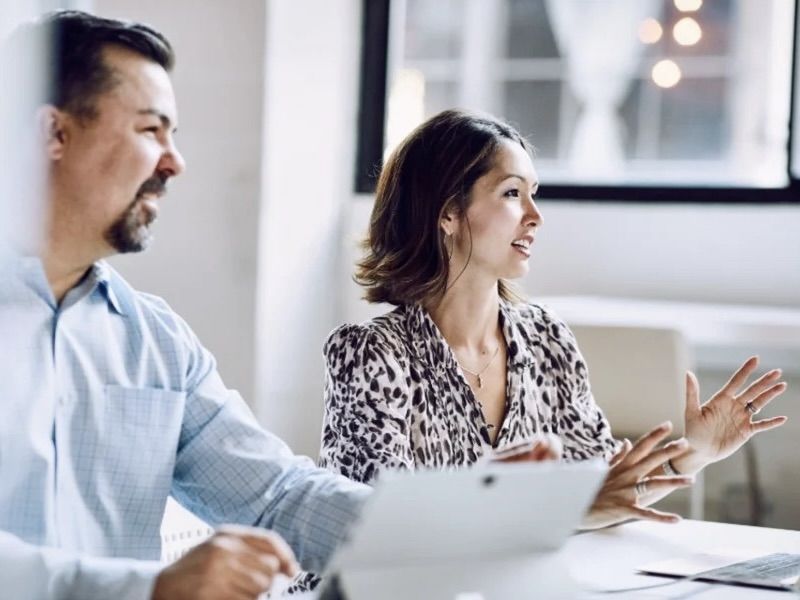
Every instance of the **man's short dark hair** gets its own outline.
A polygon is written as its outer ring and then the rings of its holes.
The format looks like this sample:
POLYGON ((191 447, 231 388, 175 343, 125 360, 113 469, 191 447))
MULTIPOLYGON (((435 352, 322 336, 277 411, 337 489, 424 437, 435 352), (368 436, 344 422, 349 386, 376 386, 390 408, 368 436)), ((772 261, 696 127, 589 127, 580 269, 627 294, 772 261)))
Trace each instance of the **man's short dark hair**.
POLYGON ((116 84, 114 73, 103 61, 102 51, 109 46, 118 46, 132 51, 158 64, 168 71, 172 69, 175 58, 173 49, 168 40, 159 32, 143 24, 99 17, 80 11, 55 11, 44 16, 34 27, 43 27, 50 42, 51 67, 52 71, 47 101, 57 107, 85 119, 92 119, 96 114, 95 100, 97 96, 112 89, 116 84))

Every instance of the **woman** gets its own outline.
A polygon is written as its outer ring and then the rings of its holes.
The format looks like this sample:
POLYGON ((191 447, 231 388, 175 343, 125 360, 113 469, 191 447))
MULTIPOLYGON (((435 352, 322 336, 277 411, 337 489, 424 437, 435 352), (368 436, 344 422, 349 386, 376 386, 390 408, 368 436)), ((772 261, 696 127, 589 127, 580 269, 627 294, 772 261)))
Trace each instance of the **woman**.
MULTIPOLYGON (((360 326, 346 325, 334 331, 326 343, 326 401, 320 463, 358 481, 371 482, 383 468, 440 468, 471 465, 486 453, 554 434, 561 441, 560 455, 569 462, 603 455, 610 463, 610 471, 584 523, 585 527, 603 526, 633 517, 672 522, 679 517, 646 507, 673 490, 691 484, 691 476, 706 465, 731 454, 754 434, 783 424, 785 416, 753 422, 752 417, 785 388, 776 369, 744 387, 757 365, 757 357, 746 361, 721 391, 700 406, 696 378, 687 373, 686 438, 658 447, 672 429, 666 422, 635 443, 615 441, 605 418, 592 397, 585 364, 568 327, 547 308, 524 301, 507 281, 527 274, 533 244, 543 221, 534 200, 539 183, 527 143, 512 127, 493 118, 450 109, 430 119, 411 133, 386 163, 379 180, 364 257, 355 278, 365 288, 368 301, 391 303, 398 308, 360 326)), ((540 442, 535 454, 549 445, 540 442)))

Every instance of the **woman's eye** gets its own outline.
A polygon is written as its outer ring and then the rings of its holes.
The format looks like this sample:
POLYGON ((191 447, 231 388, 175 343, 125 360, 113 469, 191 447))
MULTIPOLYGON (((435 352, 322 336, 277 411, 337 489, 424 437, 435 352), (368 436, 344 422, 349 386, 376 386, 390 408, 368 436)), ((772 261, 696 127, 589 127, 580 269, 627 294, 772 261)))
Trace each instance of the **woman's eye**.
POLYGON ((519 197, 519 191, 516 189, 511 189, 504 193, 504 196, 509 197, 513 197, 515 198, 519 197))

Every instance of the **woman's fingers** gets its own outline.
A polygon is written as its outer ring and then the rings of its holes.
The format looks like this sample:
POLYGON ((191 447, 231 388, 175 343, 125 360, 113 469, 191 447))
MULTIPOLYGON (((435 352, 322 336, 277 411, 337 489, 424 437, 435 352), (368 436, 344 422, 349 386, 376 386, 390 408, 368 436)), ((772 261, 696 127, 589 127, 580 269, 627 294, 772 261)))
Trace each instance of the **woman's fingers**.
POLYGON ((609 461, 609 465, 613 467, 620 463, 626 456, 631 449, 632 445, 629 439, 625 438, 621 443, 619 448, 609 461))
POLYGON ((736 391, 746 382, 748 378, 757 367, 759 360, 757 356, 752 356, 746 360, 738 370, 734 373, 726 384, 721 388, 720 393, 728 393, 731 395, 736 395, 736 391))
POLYGON ((641 437, 634 443, 632 448, 622 462, 628 465, 634 465, 640 461, 649 454, 663 439, 667 437, 672 430, 672 422, 666 421, 641 437))
POLYGON ((685 410, 688 420, 689 416, 700 412, 701 406, 699 395, 699 383, 694 373, 687 370, 685 380, 686 391, 685 410))
POLYGON ((752 383, 740 394, 735 398, 743 404, 750 402, 763 392, 775 384, 780 377, 782 373, 780 369, 774 369, 774 370, 767 372, 752 383))
POLYGON ((679 457, 687 451, 689 447, 689 442, 685 439, 681 439, 667 444, 663 447, 650 453, 633 466, 643 475, 647 474, 660 465, 671 459, 679 457))
POLYGON ((655 509, 636 506, 630 508, 633 517, 649 520, 665 523, 678 523, 682 518, 676 514, 663 512, 655 509))
POLYGON ((644 484, 647 493, 653 492, 670 491, 677 489, 691 486, 695 480, 693 476, 654 476, 640 480, 637 485, 644 484))
POLYGON ((754 414, 758 413, 761 410, 772 400, 784 392, 787 388, 787 385, 784 381, 773 385, 745 404, 750 404, 754 410, 754 414))
POLYGON ((765 431, 781 426, 789 419, 785 416, 778 416, 754 422, 751 425, 752 429, 755 433, 759 433, 765 431))
POLYGON ((560 458, 561 452, 560 446, 557 448, 547 441, 538 441, 531 451, 531 460, 538 462, 553 460, 557 460, 560 458))

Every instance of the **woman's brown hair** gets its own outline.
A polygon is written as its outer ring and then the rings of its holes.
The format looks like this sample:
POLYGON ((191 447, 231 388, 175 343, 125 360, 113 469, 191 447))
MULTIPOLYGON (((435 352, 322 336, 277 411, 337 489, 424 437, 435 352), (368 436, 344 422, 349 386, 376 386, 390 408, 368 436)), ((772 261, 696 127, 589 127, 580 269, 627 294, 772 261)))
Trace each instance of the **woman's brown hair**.
MULTIPOLYGON (((446 110, 434 116, 416 128, 392 154, 384 166, 379 178, 367 237, 363 243, 365 256, 357 265, 355 281, 366 288, 365 298, 371 302, 387 302, 395 305, 419 303, 426 304, 440 298, 446 290, 449 274, 449 257, 440 223, 448 211, 464 217, 469 205, 470 192, 475 182, 492 168, 496 152, 501 143, 506 140, 518 143, 530 154, 531 149, 523 137, 511 126, 493 117, 459 110, 446 110)), ((518 301, 521 297, 507 282, 500 280, 499 293, 505 300, 518 301)))

